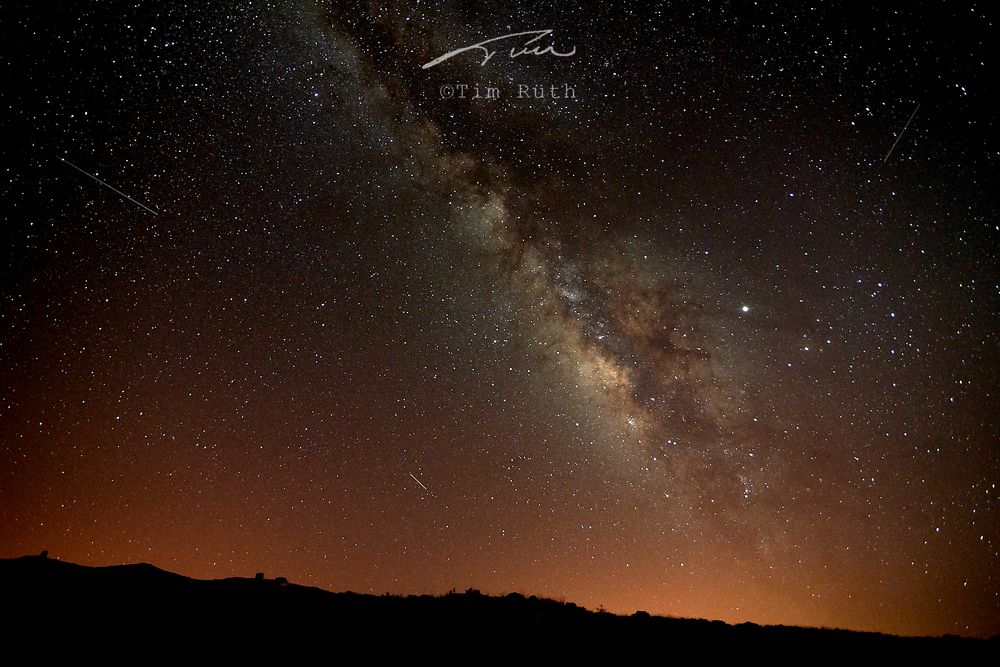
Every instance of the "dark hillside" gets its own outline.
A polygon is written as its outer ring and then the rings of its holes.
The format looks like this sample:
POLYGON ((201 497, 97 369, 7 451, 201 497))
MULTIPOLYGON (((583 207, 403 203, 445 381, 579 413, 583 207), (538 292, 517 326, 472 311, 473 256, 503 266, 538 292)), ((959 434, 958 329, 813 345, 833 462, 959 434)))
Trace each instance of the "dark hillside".
POLYGON ((533 651, 595 660, 610 649, 618 655, 734 655, 744 651, 777 659, 806 659, 807 654, 853 656, 867 661, 879 655, 953 661, 996 654, 997 642, 958 638, 904 638, 872 633, 747 624, 733 626, 717 621, 654 617, 641 612, 628 617, 590 611, 574 605, 512 593, 504 597, 483 596, 476 591, 442 596, 379 596, 339 593, 287 583, 281 578, 198 580, 171 573, 147 564, 90 567, 34 556, 0 561, 9 646, 41 649, 44 655, 151 657, 206 651, 211 654, 262 658, 274 654, 336 659, 366 651, 378 654, 434 651, 434 661, 476 662, 510 652, 533 651), (476 659, 463 651, 483 651, 476 659))

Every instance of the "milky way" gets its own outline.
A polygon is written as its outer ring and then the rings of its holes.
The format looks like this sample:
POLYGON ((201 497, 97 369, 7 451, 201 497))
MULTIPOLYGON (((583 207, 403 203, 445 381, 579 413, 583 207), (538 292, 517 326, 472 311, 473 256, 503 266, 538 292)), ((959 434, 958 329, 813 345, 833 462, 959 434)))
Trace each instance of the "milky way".
POLYGON ((623 8, 455 2, 303 2, 151 6, 86 2, 55 17, 26 8, 9 22, 23 49, 3 62, 12 97, 6 113, 12 169, 5 184, 5 273, 0 341, 0 556, 37 552, 91 564, 146 561, 193 576, 220 577, 263 571, 335 590, 437 594, 454 588, 544 595, 611 610, 915 633, 1000 633, 997 409, 997 144, 990 61, 995 19, 973 4, 894 9, 741 7, 714 3, 623 8), (499 35, 542 29, 564 56, 466 53, 424 68, 443 53, 499 35), (573 94, 519 99, 520 85, 573 94), (500 91, 498 99, 455 98, 456 89, 500 91))
MULTIPOLYGON (((428 83, 410 77, 416 60, 447 46, 400 29, 397 15, 389 15, 380 40, 365 33, 355 53, 395 54, 390 71, 380 71, 378 63, 359 58, 364 76, 356 85, 376 90, 380 109, 391 99, 392 117, 410 119, 397 129, 396 141, 414 144, 403 149, 424 158, 426 170, 443 176, 433 184, 447 199, 455 231, 484 256, 484 262, 529 313, 530 329, 546 369, 564 373, 567 395, 594 405, 592 417, 604 440, 616 443, 625 457, 654 478, 646 492, 676 498, 669 512, 687 522, 695 518, 700 532, 706 522, 720 531, 716 539, 730 539, 732 531, 752 529, 755 512, 746 520, 752 494, 756 506, 769 502, 763 495, 770 487, 792 484, 767 453, 766 432, 739 399, 740 386, 727 377, 718 360, 720 312, 712 312, 662 257, 656 242, 638 237, 627 206, 609 221, 587 213, 586 193, 596 179, 578 174, 567 186, 557 164, 553 174, 516 175, 520 165, 501 151, 470 154, 466 149, 445 147, 434 108, 420 115, 420 87, 428 83), (564 212, 551 202, 573 202, 564 212), (414 88, 414 99, 402 92, 414 88)), ((479 116, 461 121, 464 133, 517 133, 521 128, 496 128, 494 119, 479 116)), ((345 21, 336 11, 329 18, 332 27, 346 30, 333 36, 355 45, 350 25, 366 24, 363 19, 345 21)), ((570 134, 556 139, 532 137, 534 141, 551 143, 547 150, 569 154, 578 138, 570 134)), ((746 549, 755 550, 760 537, 739 533, 746 549)), ((477 60, 469 58, 462 74, 474 81, 477 60)), ((495 143, 517 143, 517 138, 501 136, 495 143)), ((475 115, 475 109, 459 109, 456 113, 475 115)))

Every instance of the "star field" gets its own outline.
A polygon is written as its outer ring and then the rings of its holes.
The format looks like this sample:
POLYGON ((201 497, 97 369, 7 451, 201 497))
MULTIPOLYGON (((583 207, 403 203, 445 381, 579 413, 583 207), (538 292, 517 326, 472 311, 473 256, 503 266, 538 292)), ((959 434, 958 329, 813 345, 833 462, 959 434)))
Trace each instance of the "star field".
POLYGON ((79 3, 73 8, 12 10, 6 26, 18 48, 3 57, 8 165, 3 178, 5 275, 0 297, 0 557, 40 552, 87 564, 145 561, 195 577, 245 576, 261 570, 332 590, 440 594, 453 588, 550 596, 616 611, 925 634, 1000 634, 1000 444, 997 440, 998 159, 992 48, 996 16, 977 2, 887 6, 697 3, 584 9, 572 3, 348 3, 299 1, 244 3, 79 3), (455 48, 514 32, 544 29, 568 57, 461 54, 428 70, 421 65, 455 48), (457 84, 498 88, 500 99, 446 98, 442 91, 457 84), (517 98, 521 84, 573 88, 574 97, 517 98))

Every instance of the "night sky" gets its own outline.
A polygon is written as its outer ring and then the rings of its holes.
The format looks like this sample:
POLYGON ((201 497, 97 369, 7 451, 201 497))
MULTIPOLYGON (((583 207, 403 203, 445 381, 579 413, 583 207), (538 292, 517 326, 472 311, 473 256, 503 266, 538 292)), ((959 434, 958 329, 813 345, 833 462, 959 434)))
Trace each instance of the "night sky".
POLYGON ((196 577, 252 576, 256 571, 334 590, 440 594, 452 589, 537 594, 606 610, 924 634, 1000 634, 999 196, 1000 150, 995 102, 997 24, 989 3, 904 3, 861 9, 853 3, 611 3, 582 10, 577 3, 301 2, 77 2, 4 9, 2 299, 0 310, 0 557, 48 550, 57 558, 95 565, 143 561, 196 577), (421 67, 449 51, 513 32, 553 30, 533 44, 575 54, 509 56, 524 37, 500 41, 486 64, 480 50, 421 67), (501 99, 471 99, 475 85, 496 87, 501 99), (518 99, 518 87, 538 84, 546 97, 518 99))

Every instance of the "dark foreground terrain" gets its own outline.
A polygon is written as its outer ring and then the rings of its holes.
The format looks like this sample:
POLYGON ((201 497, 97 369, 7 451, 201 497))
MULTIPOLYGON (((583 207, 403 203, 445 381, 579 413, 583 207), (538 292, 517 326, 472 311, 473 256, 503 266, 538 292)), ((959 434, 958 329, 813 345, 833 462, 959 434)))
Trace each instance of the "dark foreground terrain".
POLYGON ((630 658, 665 664, 720 657, 756 656, 772 662, 809 662, 837 657, 865 662, 912 659, 919 664, 950 663, 995 664, 1000 642, 951 637, 906 638, 870 633, 745 624, 734 626, 715 621, 653 617, 640 612, 629 617, 589 611, 572 604, 512 594, 502 597, 484 596, 475 591, 438 597, 424 596, 397 597, 338 593, 286 583, 283 579, 251 579, 195 580, 144 564, 104 567, 88 567, 36 556, 0 560, 3 656, 22 655, 38 660, 91 658, 142 663, 162 659, 200 662, 209 657, 266 662, 380 662, 389 655, 421 664, 494 662, 507 659, 532 662, 543 658, 616 664, 630 658))

